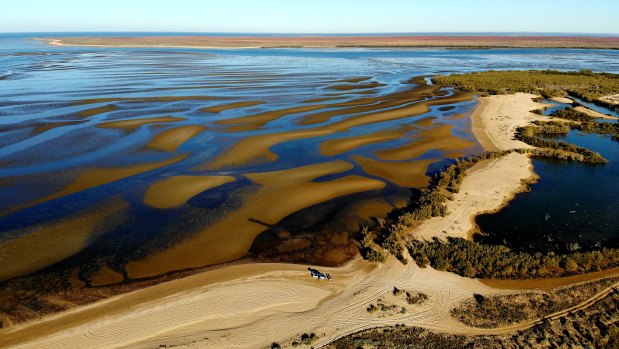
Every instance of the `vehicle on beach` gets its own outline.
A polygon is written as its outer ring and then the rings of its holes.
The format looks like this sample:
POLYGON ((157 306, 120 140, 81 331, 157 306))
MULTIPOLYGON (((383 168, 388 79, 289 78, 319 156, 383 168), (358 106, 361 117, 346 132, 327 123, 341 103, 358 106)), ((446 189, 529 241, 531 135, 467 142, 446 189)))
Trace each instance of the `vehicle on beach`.
POLYGON ((317 270, 318 269, 309 268, 308 266, 308 272, 309 270, 312 277, 312 278, 320 280, 332 280, 332 277, 327 273, 323 273, 317 270))

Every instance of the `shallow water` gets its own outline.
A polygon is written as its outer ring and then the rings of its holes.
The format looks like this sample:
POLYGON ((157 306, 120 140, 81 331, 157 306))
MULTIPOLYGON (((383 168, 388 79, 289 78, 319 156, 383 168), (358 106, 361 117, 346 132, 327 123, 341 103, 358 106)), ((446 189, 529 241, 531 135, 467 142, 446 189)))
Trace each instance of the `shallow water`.
POLYGON ((381 49, 320 50, 300 49, 215 50, 193 49, 118 49, 49 47, 25 37, 0 37, 0 249, 1 263, 21 266, 0 276, 2 280, 61 262, 61 267, 80 265, 80 278, 87 281, 111 268, 133 279, 162 273, 235 260, 248 254, 328 264, 339 264, 354 253, 349 240, 359 224, 405 204, 409 186, 425 186, 427 173, 440 168, 451 158, 479 152, 480 148, 471 133, 468 115, 477 104, 469 97, 410 80, 416 76, 494 69, 586 69, 619 72, 619 52, 602 50, 504 49, 499 50, 381 49), (22 254, 28 256, 28 263, 9 257, 22 254), (70 242, 61 247, 51 239, 70 242))

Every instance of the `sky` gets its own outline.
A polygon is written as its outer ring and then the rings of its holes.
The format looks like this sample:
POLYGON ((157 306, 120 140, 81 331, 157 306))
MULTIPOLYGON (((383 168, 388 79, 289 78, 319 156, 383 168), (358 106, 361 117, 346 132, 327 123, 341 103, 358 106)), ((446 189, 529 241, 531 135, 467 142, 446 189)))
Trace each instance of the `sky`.
POLYGON ((282 0, 55 0, 2 0, 0 9, 0 32, 84 32, 103 31, 212 32, 237 33, 366 33, 427 32, 486 32, 619 33, 619 0, 515 0, 318 0, 304 1, 282 0))

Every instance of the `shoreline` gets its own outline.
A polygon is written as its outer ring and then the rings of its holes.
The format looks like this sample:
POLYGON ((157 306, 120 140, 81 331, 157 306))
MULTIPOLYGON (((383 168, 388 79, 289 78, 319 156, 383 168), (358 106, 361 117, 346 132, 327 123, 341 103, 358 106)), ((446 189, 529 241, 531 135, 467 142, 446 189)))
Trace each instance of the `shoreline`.
MULTIPOLYGON (((529 155, 513 153, 497 159, 482 161, 468 170, 458 192, 453 195, 452 200, 447 201, 448 214, 443 217, 433 217, 423 222, 411 232, 414 238, 429 241, 436 237, 442 239, 449 237, 471 239, 476 227, 475 219, 478 215, 497 212, 508 204, 517 194, 527 190, 527 185, 535 182, 540 177, 535 173, 529 155)), ((539 117, 529 111, 543 107, 547 104, 532 101, 537 96, 530 94, 519 93, 511 95, 504 95, 484 97, 478 97, 479 104, 471 116, 472 131, 485 151, 500 151, 524 148, 534 148, 527 144, 513 139, 515 128, 527 125, 539 117)))
MULTIPOLYGON (((340 267, 316 267, 334 276, 333 281, 318 281, 310 278, 305 265, 278 263, 257 263, 226 266, 180 278, 115 296, 93 303, 0 330, 0 346, 63 348, 73 345, 88 348, 105 346, 147 348, 163 345, 172 346, 239 347, 253 348, 268 347, 273 341, 287 346, 304 332, 315 332, 319 338, 313 345, 319 347, 339 338, 365 329, 400 324, 422 327, 441 332, 472 335, 492 333, 492 329, 471 328, 453 319, 449 312, 454 306, 476 294, 493 295, 528 289, 515 285, 511 288, 497 287, 502 280, 491 281, 461 277, 455 274, 417 267, 415 263, 401 264, 391 255, 384 264, 372 264, 357 257, 340 267), (390 299, 393 287, 428 294, 429 303, 419 306, 408 306, 405 313, 382 317, 365 310, 379 299, 390 299)), ((482 206, 470 204, 464 196, 476 197, 481 202, 490 197, 490 209, 499 209, 522 188, 522 180, 534 176, 529 156, 514 153, 498 159, 481 162, 469 170, 451 204, 448 221, 455 222, 467 217, 470 225, 482 206)), ((531 100, 532 95, 518 94, 500 96, 482 97, 473 117, 473 131, 484 148, 491 147, 501 150, 522 146, 512 139, 511 130, 536 118, 529 111, 540 106, 531 100)), ((600 276, 595 273, 579 275, 579 281, 600 276)), ((455 230, 461 235, 467 223, 461 221, 455 230)), ((619 269, 608 272, 617 274, 619 269)), ((528 280, 515 280, 522 283, 528 280)))
POLYGON ((203 35, 199 36, 154 36, 132 37, 113 36, 105 37, 83 37, 37 38, 51 46, 121 47, 146 48, 194 48, 217 49, 298 48, 480 48, 555 48, 578 49, 619 49, 619 37, 615 36, 586 37, 580 36, 556 36, 522 35, 507 36, 467 35, 458 36, 450 35, 433 36, 429 35, 397 35, 337 36, 315 35, 279 36, 214 36, 203 35))

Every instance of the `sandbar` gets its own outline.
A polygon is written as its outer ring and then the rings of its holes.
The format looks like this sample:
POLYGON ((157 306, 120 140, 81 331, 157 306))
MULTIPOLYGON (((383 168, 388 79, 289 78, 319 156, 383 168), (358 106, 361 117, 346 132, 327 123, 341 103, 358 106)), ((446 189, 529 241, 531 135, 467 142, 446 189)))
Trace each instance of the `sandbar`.
POLYGON ((163 209, 177 207, 186 203, 189 199, 202 192, 233 181, 236 179, 231 176, 174 176, 166 178, 151 185, 146 192, 144 196, 144 202, 150 206, 163 209))

